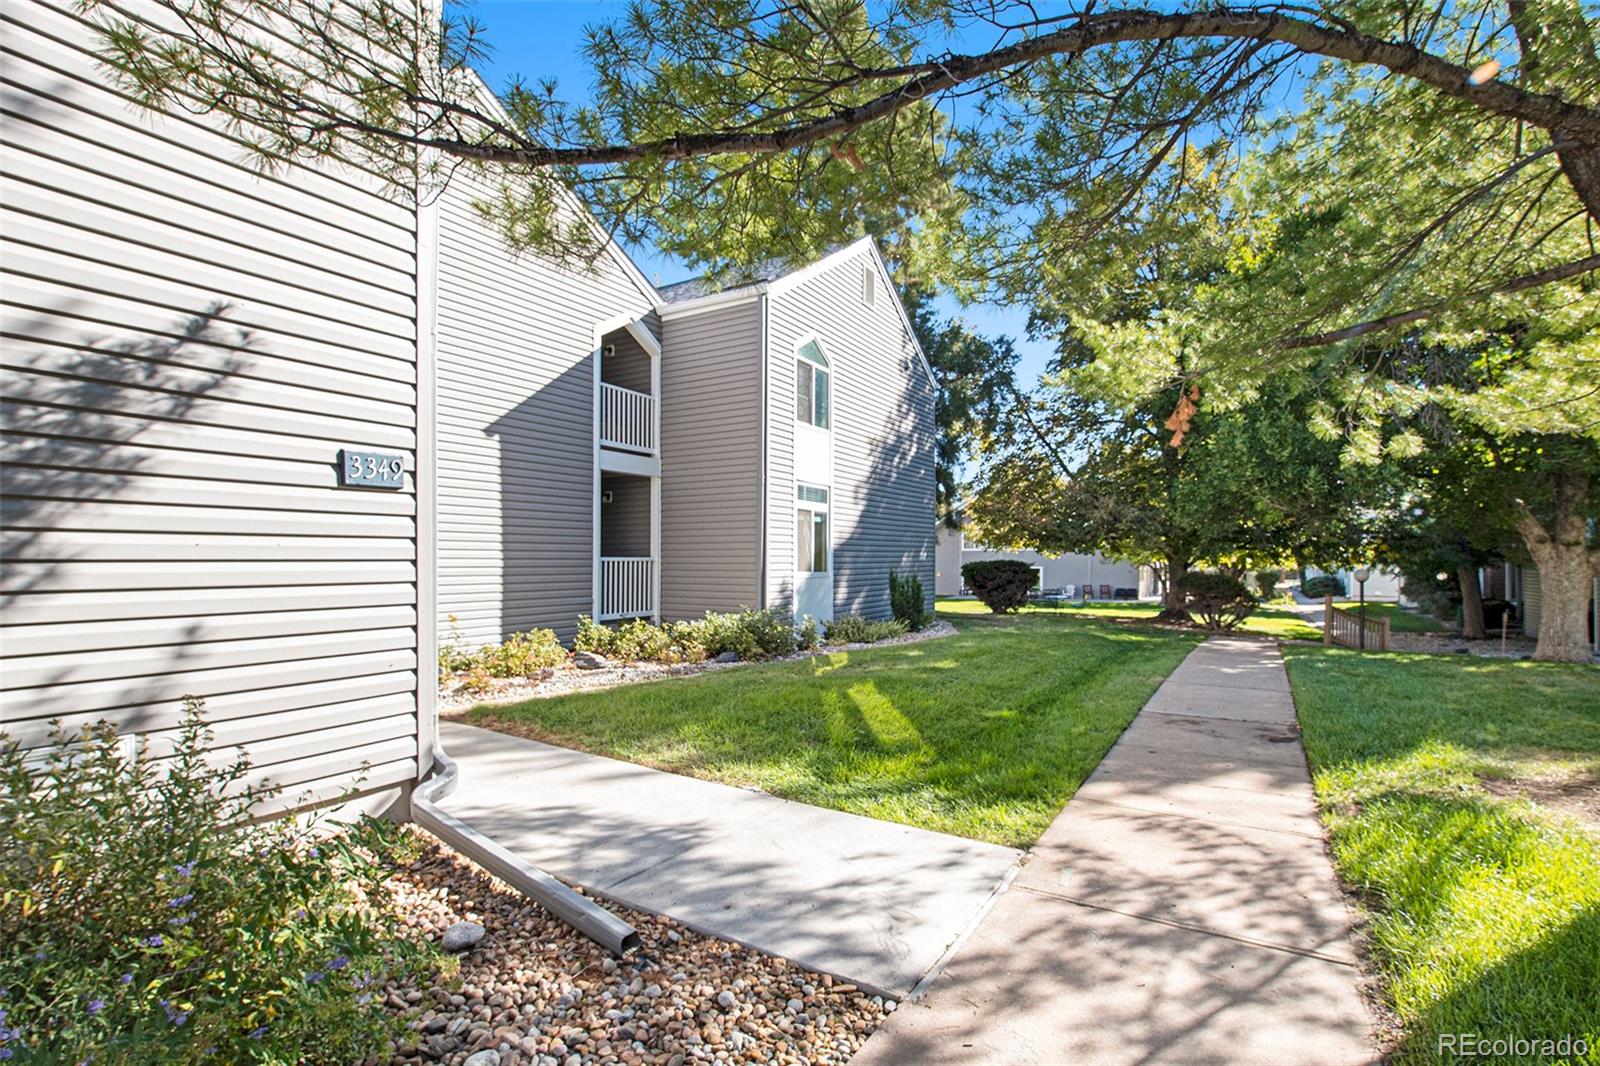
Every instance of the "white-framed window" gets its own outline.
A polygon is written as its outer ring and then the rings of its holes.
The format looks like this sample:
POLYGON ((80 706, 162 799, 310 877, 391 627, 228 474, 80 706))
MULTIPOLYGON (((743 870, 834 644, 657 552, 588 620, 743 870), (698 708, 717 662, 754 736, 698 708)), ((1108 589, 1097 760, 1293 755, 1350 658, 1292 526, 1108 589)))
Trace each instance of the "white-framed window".
POLYGON ((817 341, 811 339, 798 348, 796 362, 796 417, 798 421, 824 429, 829 428, 831 419, 831 395, 829 363, 817 341))
POLYGON ((966 532, 962 530, 961 535, 961 549, 969 551, 986 551, 990 550, 986 545, 981 543, 974 539, 970 539, 966 532))
POLYGON ((797 486, 796 503, 796 567, 798 572, 805 573, 826 572, 830 570, 829 508, 829 491, 824 488, 802 484, 797 486))

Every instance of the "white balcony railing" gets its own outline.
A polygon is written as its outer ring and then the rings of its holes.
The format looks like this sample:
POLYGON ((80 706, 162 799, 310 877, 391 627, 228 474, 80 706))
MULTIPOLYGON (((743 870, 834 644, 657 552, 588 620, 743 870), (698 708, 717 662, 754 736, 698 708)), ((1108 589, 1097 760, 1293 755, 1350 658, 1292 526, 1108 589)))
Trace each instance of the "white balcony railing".
POLYGON ((597 620, 606 621, 626 618, 647 617, 655 614, 655 559, 650 557, 601 557, 601 592, 600 607, 597 620))
POLYGON ((602 383, 600 401, 600 441, 603 445, 649 453, 655 452, 655 398, 650 395, 607 383, 602 383))

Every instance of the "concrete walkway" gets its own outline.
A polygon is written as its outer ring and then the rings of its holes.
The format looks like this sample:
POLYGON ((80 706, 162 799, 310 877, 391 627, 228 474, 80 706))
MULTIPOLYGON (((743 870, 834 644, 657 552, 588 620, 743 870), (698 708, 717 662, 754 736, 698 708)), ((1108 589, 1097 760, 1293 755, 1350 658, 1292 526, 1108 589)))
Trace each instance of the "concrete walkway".
POLYGON ((1284 668, 1275 645, 1246 639, 1213 638, 1196 649, 1165 682, 1042 838, 1018 877, 920 1001, 902 1008, 869 1040, 852 1066, 894 1063, 1363 1063, 1377 1058, 1370 1017, 1360 997, 1348 912, 1326 855, 1284 668))
POLYGON ((445 721, 440 726, 443 747, 461 766, 461 785, 442 805, 526 860, 606 898, 678 919, 694 929, 778 954, 888 996, 903 998, 976 921, 1021 856, 1016 850, 807 805, 445 721))

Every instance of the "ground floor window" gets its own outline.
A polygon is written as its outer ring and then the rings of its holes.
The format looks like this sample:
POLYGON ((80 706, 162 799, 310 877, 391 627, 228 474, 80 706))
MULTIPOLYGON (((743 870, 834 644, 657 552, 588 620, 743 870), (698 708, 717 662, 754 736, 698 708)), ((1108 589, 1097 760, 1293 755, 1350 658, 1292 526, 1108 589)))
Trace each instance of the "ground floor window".
POLYGON ((801 485, 797 487, 796 554, 797 569, 800 573, 829 571, 828 490, 812 486, 801 485))

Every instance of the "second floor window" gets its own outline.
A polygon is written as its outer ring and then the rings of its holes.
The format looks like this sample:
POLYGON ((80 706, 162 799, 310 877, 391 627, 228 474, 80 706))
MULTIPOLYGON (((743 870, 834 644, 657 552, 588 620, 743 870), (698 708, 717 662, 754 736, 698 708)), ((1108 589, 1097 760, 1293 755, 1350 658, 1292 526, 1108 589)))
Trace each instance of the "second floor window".
POLYGON ((830 378, 829 364, 820 347, 815 341, 810 341, 798 348, 796 364, 796 420, 824 429, 829 428, 831 413, 830 378))

